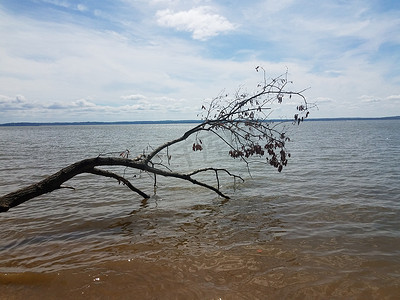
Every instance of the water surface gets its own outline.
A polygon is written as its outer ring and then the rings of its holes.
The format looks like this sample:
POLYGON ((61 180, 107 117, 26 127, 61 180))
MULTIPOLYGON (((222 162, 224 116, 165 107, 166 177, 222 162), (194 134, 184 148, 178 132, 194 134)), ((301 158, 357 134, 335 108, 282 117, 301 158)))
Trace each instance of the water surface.
MULTIPOLYGON (((187 171, 203 166, 227 167, 246 178, 244 183, 234 182, 229 178, 221 178, 224 192, 233 197, 228 202, 203 188, 182 181, 157 178, 157 193, 146 201, 113 180, 88 174, 79 175, 67 183, 76 190, 62 189, 27 202, 0 215, 0 286, 2 299, 74 297, 78 298, 197 299, 273 299, 277 298, 358 299, 396 299, 400 292, 400 153, 400 121, 357 121, 307 122, 291 129, 292 142, 288 145, 292 158, 283 173, 263 164, 251 164, 251 178, 243 164, 224 155, 227 151, 215 139, 203 137, 206 152, 191 152, 192 140, 169 150, 172 157, 170 168, 187 171)), ((39 180, 75 161, 99 155, 116 155, 126 149, 136 154, 179 135, 193 125, 187 124, 157 125, 57 126, 0 128, 0 193, 4 194, 39 180)), ((153 178, 146 174, 121 168, 111 168, 124 175, 145 192, 153 194, 153 178)), ((199 178, 214 184, 213 173, 199 178)), ((165 155, 162 162, 168 164, 165 155)))

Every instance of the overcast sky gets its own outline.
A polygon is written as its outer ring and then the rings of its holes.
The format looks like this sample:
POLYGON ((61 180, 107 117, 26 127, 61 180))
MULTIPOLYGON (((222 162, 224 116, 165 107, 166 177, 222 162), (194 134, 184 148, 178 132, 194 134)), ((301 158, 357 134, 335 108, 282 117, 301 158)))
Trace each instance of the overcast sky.
MULTIPOLYGON (((223 90, 234 93, 238 87, 243 86, 250 90, 260 81, 260 74, 254 71, 256 66, 263 66, 270 78, 288 71, 290 79, 294 81, 293 89, 311 88, 304 93, 309 101, 318 103, 318 109, 312 112, 311 117, 376 117, 400 115, 400 1, 384 0, 281 0, 247 1, 199 0, 195 1, 171 0, 0 0, 0 123, 27 121, 39 122, 50 121, 128 121, 141 120, 196 119, 204 100, 216 96, 223 90)), ((291 117, 292 113, 283 104, 276 112, 276 117, 291 117)))

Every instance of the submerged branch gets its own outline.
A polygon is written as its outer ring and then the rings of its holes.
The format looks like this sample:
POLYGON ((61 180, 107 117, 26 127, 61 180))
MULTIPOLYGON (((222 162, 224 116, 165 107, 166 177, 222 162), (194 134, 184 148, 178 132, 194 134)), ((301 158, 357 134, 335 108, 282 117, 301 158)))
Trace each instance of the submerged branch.
POLYGON ((83 160, 70 165, 51 175, 39 182, 0 197, 0 212, 4 212, 31 199, 64 187, 60 186, 75 176, 82 173, 87 173, 116 179, 144 198, 149 198, 148 194, 135 187, 124 177, 114 173, 97 168, 99 166, 122 166, 142 171, 154 176, 154 190, 156 186, 156 175, 181 179, 211 190, 223 197, 229 199, 220 189, 220 174, 225 173, 233 178, 234 182, 238 179, 244 181, 242 177, 230 173, 227 169, 210 167, 196 170, 189 173, 174 172, 170 166, 170 160, 169 147, 186 140, 191 136, 195 135, 194 151, 202 150, 202 142, 198 136, 199 132, 209 132, 213 134, 229 148, 228 154, 233 158, 238 158, 246 164, 247 169, 250 175, 248 158, 252 156, 257 158, 265 157, 268 164, 278 169, 279 173, 285 167, 290 156, 285 147, 285 142, 290 140, 281 129, 266 122, 272 111, 271 104, 281 104, 284 98, 292 99, 292 96, 297 96, 301 103, 297 107, 293 122, 299 124, 308 117, 310 106, 303 94, 305 90, 297 91, 287 90, 287 85, 292 82, 287 80, 288 72, 271 80, 268 84, 265 70, 261 67, 256 67, 256 72, 263 70, 263 82, 258 85, 254 93, 247 93, 240 89, 232 98, 226 94, 212 99, 207 108, 203 105, 202 122, 189 130, 179 137, 149 150, 143 150, 143 154, 131 159, 129 149, 122 152, 101 154, 97 157, 83 160), (215 177, 216 187, 197 180, 193 178, 196 174, 213 170, 215 177), (166 150, 168 166, 162 162, 161 153, 166 150), (119 157, 104 157, 111 154, 119 154, 119 157))
POLYGON ((215 192, 219 195, 225 198, 230 198, 216 188, 192 178, 190 177, 194 174, 184 174, 162 170, 138 161, 126 158, 118 157, 97 157, 80 161, 66 167, 39 182, 0 197, 0 212, 6 212, 11 208, 19 205, 29 200, 44 194, 49 193, 55 190, 60 189, 62 184, 79 174, 88 173, 117 179, 118 181, 123 183, 129 188, 140 195, 144 198, 150 198, 147 194, 133 186, 127 179, 114 173, 96 168, 96 166, 123 166, 166 177, 172 177, 188 181, 192 183, 209 189, 215 192))
POLYGON ((119 183, 121 182, 134 192, 135 192, 140 195, 144 198, 150 198, 150 196, 145 193, 132 185, 127 179, 123 177, 109 171, 103 170, 96 168, 94 168, 86 172, 91 174, 103 176, 111 178, 116 178, 119 183))

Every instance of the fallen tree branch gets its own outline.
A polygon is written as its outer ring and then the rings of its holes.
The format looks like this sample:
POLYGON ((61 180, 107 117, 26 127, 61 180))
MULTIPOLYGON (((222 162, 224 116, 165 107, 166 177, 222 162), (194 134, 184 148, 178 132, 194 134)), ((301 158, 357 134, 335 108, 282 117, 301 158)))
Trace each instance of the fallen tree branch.
MULTIPOLYGON (((51 192, 60 188, 62 184, 77 175, 83 173, 89 173, 93 170, 95 166, 104 165, 113 165, 118 158, 109 158, 97 157, 95 158, 82 160, 66 167, 42 180, 42 181, 20 189, 16 191, 0 197, 0 212, 4 212, 31 199, 47 193, 51 192)), ((132 167, 139 169, 143 169, 143 165, 132 160, 129 160, 132 167)), ((120 159, 124 161, 128 159, 120 159)))
POLYGON ((156 186, 156 175, 171 177, 184 180, 211 190, 224 198, 229 199, 220 189, 220 174, 227 173, 236 183, 236 178, 244 181, 242 177, 230 173, 227 169, 210 167, 196 170, 188 173, 174 172, 170 164, 171 157, 169 153, 169 147, 186 140, 194 134, 195 140, 192 148, 194 152, 203 150, 202 142, 199 136, 199 132, 207 132, 214 135, 228 147, 227 154, 233 158, 238 158, 245 163, 249 172, 249 157, 264 158, 266 163, 274 167, 280 172, 287 164, 290 155, 286 148, 286 142, 290 141, 285 132, 266 120, 271 115, 264 112, 271 111, 271 104, 281 104, 283 99, 295 97, 300 98, 300 104, 296 108, 293 124, 299 124, 309 116, 309 106, 303 94, 304 90, 300 92, 285 90, 290 81, 287 80, 287 73, 273 79, 267 84, 265 70, 257 66, 256 71, 263 71, 263 82, 257 85, 256 91, 250 94, 239 89, 233 98, 225 93, 211 100, 207 107, 203 105, 202 122, 184 133, 179 137, 150 150, 143 150, 143 153, 135 158, 131 159, 129 148, 121 152, 112 152, 77 162, 66 167, 37 183, 0 197, 0 212, 4 212, 33 198, 53 191, 62 188, 62 184, 82 172, 116 179, 144 198, 149 198, 148 194, 135 187, 125 177, 96 167, 103 166, 122 166, 142 171, 154 175, 154 190, 156 186), (215 174, 216 187, 205 183, 193 178, 196 174, 213 170, 215 174), (164 164, 162 158, 165 153, 166 150, 168 166, 164 164), (119 153, 119 157, 113 157, 105 156, 119 153))
POLYGON ((19 205, 31 199, 61 188, 61 184, 69 180, 78 174, 87 173, 113 178, 114 178, 123 183, 129 188, 140 195, 144 198, 150 198, 147 194, 133 186, 127 179, 109 171, 102 170, 94 167, 99 166, 123 166, 148 172, 156 175, 160 175, 166 177, 172 177, 188 181, 192 183, 209 189, 215 192, 219 195, 225 198, 229 198, 229 197, 216 188, 212 186, 191 178, 191 174, 184 174, 161 170, 148 165, 143 161, 134 160, 120 157, 97 157, 80 161, 66 167, 39 182, 0 197, 0 212, 6 212, 11 208, 19 205))
POLYGON ((86 172, 91 174, 103 176, 117 179, 119 183, 120 182, 121 182, 133 191, 140 195, 144 198, 150 198, 150 196, 145 193, 132 185, 127 179, 123 177, 109 171, 103 170, 96 168, 94 168, 86 172))

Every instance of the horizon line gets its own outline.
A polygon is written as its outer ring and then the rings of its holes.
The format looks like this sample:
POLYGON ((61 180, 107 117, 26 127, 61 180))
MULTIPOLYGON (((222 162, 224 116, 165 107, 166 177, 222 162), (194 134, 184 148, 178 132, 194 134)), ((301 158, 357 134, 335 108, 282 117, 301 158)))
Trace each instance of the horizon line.
MULTIPOLYGON (((201 123, 203 120, 143 120, 139 121, 80 121, 46 122, 12 122, 4 123, 0 124, 0 126, 4 127, 11 126, 43 126, 60 125, 58 126, 67 125, 123 125, 146 124, 180 124, 201 123)), ((316 118, 304 119, 304 121, 330 121, 363 120, 400 120, 400 116, 392 116, 388 117, 348 117, 326 118, 316 118)), ((271 119, 270 122, 284 122, 293 121, 292 119, 271 119)))

